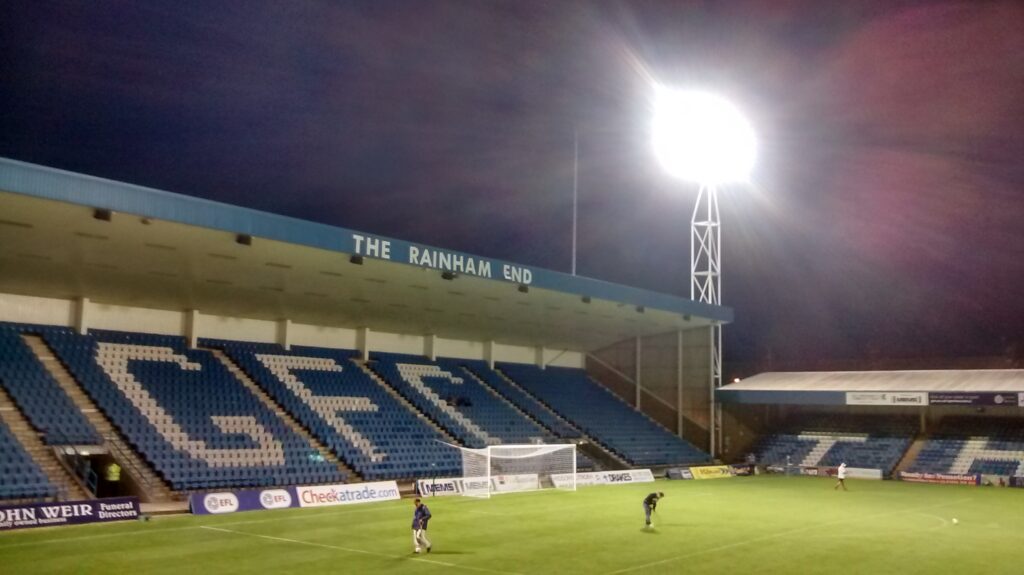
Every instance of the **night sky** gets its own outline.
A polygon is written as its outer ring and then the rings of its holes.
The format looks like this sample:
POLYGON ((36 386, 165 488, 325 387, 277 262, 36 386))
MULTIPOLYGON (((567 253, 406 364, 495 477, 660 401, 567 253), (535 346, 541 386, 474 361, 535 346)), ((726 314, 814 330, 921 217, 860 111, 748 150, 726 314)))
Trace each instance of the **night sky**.
POLYGON ((761 149, 754 184, 723 190, 723 300, 736 309, 736 321, 725 330, 726 362, 969 356, 1024 356, 1024 2, 836 2, 767 0, 755 2, 392 1, 334 2, 277 1, 65 2, 6 0, 0 18, 0 155, 32 162, 561 271, 569 271, 574 130, 580 134, 579 274, 688 297, 689 217, 697 190, 665 175, 649 148, 652 82, 716 91, 745 110, 758 132, 761 149))

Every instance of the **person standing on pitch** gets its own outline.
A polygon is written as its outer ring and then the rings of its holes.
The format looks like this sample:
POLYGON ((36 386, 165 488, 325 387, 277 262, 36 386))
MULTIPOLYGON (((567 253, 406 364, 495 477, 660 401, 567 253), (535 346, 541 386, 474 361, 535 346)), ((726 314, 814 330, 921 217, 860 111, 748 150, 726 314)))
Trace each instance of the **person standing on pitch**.
POLYGON ((412 526, 413 531, 414 553, 421 553, 421 547, 426 549, 427 553, 431 552, 432 546, 426 534, 428 523, 432 516, 427 506, 421 502, 419 498, 414 499, 415 508, 412 526))
POLYGON ((643 506, 645 514, 645 527, 654 528, 651 519, 651 513, 656 510, 656 507, 659 500, 664 497, 664 492, 656 492, 648 495, 643 501, 643 506))
POLYGON ((837 478, 838 480, 834 488, 836 490, 841 486, 844 491, 848 491, 845 485, 846 471, 847 465, 844 461, 837 469, 837 478))

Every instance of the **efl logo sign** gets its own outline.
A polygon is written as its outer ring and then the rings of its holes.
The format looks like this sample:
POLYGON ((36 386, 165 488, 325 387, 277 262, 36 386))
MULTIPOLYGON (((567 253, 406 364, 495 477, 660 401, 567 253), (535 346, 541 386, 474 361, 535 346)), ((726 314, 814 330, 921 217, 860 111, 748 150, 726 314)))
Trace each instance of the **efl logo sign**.
POLYGON ((244 490, 229 492, 203 493, 194 493, 189 497, 191 513, 196 514, 221 514, 298 507, 295 489, 291 487, 285 487, 260 490, 244 490))
POLYGON ((203 501, 203 505, 209 513, 216 514, 232 513, 238 511, 239 503, 237 496, 232 493, 225 492, 221 493, 213 493, 206 495, 203 501))
POLYGON ((293 502, 291 495, 288 491, 280 489, 264 490, 260 495, 260 503, 264 509, 278 509, 291 507, 293 502))

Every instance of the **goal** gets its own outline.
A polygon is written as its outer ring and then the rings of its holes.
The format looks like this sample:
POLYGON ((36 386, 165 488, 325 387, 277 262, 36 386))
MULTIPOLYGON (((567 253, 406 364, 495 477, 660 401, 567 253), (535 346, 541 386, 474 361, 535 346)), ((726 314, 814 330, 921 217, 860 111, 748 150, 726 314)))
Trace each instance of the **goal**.
POLYGON ((576 444, 510 444, 506 445, 495 445, 477 449, 454 446, 460 450, 462 455, 463 481, 462 495, 474 497, 489 497, 494 494, 551 489, 576 490, 576 444))

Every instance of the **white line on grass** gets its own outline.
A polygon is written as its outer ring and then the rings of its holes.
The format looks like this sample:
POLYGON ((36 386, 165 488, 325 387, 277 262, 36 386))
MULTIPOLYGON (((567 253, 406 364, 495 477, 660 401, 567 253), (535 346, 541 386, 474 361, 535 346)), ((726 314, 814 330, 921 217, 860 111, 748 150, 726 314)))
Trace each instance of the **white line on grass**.
POLYGON ((453 568, 473 571, 506 575, 521 575, 513 572, 500 571, 440 561, 418 557, 412 557, 396 555, 345 547, 324 544, 312 542, 232 530, 209 526, 201 526, 202 529, 247 536, 276 541, 335 550, 352 553, 395 559, 403 559, 453 568))
MULTIPOLYGON (((196 529, 201 526, 189 525, 191 526, 172 527, 148 530, 144 528, 138 530, 86 535, 70 537, 20 542, 4 545, 0 544, 0 551, 9 548, 26 547, 59 543, 67 543, 115 537, 124 537, 156 534, 179 531, 196 529)), ((320 517, 324 517, 374 511, 379 512, 384 511, 379 507, 375 506, 372 508, 346 509, 332 512, 312 514, 304 513, 280 517, 272 517, 263 519, 218 523, 217 526, 230 526, 254 524, 302 519, 308 521, 320 517)), ((69 526, 58 526, 34 530, 36 532, 55 529, 96 528, 123 525, 123 522, 111 522, 104 524, 69 526)), ((184 514, 162 518, 161 521, 166 520, 196 517, 197 516, 184 514)), ((395 511, 401 509, 394 506, 395 511)))
MULTIPOLYGON (((75 542, 82 541, 115 537, 123 537, 143 535, 152 535, 178 531, 195 529, 197 526, 183 526, 178 527, 148 530, 127 531, 114 533, 108 533, 53 539, 30 541, 15 543, 4 545, 0 545, 0 551, 11 548, 35 546, 40 545, 75 542)), ((63 529, 68 527, 58 527, 63 529)))
POLYGON ((520 513, 502 513, 472 509, 468 509, 464 512, 471 513, 488 515, 497 516, 504 516, 517 515, 520 513))
POLYGON ((914 527, 902 529, 896 529, 886 528, 869 533, 825 533, 821 534, 817 533, 805 535, 806 538, 815 539, 842 539, 865 538, 876 538, 880 535, 889 535, 918 534, 931 532, 950 527, 951 525, 947 519, 932 514, 922 513, 916 513, 920 516, 939 520, 939 523, 935 524, 930 527, 914 527))
MULTIPOLYGON (((395 505, 382 508, 379 504, 367 507, 355 509, 347 508, 329 512, 315 513, 300 513, 282 516, 272 512, 268 518, 218 523, 214 525, 222 527, 300 520, 308 521, 323 517, 331 517, 369 512, 385 512, 392 509, 399 512, 402 508, 395 505)), ((71 537, 20 542, 4 545, 0 543, 0 552, 4 549, 74 542, 115 537, 126 537, 195 529, 201 526, 190 526, 172 527, 150 530, 146 529, 113 533, 94 534, 71 537)), ((105 524, 70 526, 60 526, 38 529, 34 532, 48 530, 65 529, 70 530, 78 528, 85 529, 92 529, 113 526, 124 525, 120 522, 113 522, 105 524)), ((197 516, 184 514, 159 518, 159 521, 196 517, 197 516)), ((474 503, 475 499, 465 502, 474 503)))
POLYGON ((286 521, 299 519, 307 521, 314 520, 321 517, 331 517, 339 515, 346 515, 365 512, 380 512, 392 509, 400 512, 403 508, 395 506, 388 506, 385 510, 378 506, 372 506, 368 507, 355 509, 346 509, 330 512, 326 512, 313 514, 303 513, 292 514, 287 516, 220 523, 215 524, 215 526, 234 526, 286 521))
POLYGON ((661 560, 609 572, 604 575, 614 575, 636 571, 693 557, 721 551, 753 543, 785 537, 794 534, 825 527, 870 519, 874 519, 908 513, 913 513, 945 507, 970 501, 971 497, 950 502, 931 506, 907 509, 861 517, 847 518, 835 521, 822 523, 780 532, 717 546, 661 560))

